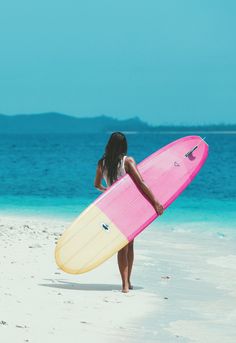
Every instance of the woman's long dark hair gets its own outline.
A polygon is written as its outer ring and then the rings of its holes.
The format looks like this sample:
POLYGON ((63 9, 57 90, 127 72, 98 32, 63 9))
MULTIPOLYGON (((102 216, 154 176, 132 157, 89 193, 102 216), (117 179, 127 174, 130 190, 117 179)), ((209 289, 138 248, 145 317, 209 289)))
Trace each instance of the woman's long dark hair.
POLYGON ((126 138, 124 134, 120 132, 115 132, 113 133, 112 133, 109 139, 105 149, 105 152, 99 162, 100 167, 101 165, 103 172, 105 168, 107 172, 107 176, 111 185, 117 178, 117 168, 120 163, 123 156, 127 154, 127 142, 126 138))

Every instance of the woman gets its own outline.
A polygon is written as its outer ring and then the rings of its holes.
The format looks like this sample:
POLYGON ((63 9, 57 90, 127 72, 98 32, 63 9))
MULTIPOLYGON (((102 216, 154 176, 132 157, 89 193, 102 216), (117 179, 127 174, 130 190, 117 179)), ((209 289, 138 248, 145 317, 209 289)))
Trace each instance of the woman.
MULTIPOLYGON (((160 216, 163 212, 163 208, 144 181, 136 166, 135 160, 131 157, 126 156, 127 152, 127 141, 125 135, 120 132, 112 133, 106 146, 104 155, 98 162, 94 186, 102 192, 108 189, 102 185, 102 179, 104 178, 108 187, 119 178, 128 173, 136 184, 145 195, 160 216)), ((118 263, 122 281, 122 292, 126 293, 133 288, 130 280, 134 256, 133 247, 133 241, 128 244, 118 252, 118 263)))

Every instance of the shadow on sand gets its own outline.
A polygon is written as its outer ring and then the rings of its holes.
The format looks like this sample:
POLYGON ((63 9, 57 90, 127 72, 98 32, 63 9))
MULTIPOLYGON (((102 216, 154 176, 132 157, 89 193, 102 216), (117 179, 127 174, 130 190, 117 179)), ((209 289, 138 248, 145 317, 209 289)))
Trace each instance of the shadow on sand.
MULTIPOLYGON (((51 283, 38 284, 40 285, 38 286, 42 286, 46 287, 63 289, 74 290, 94 291, 108 291, 121 290, 121 285, 113 284, 93 284, 77 283, 60 280, 47 279, 46 281, 51 281, 51 283)), ((141 287, 137 287, 137 286, 133 288, 135 289, 134 290, 144 289, 141 287)))

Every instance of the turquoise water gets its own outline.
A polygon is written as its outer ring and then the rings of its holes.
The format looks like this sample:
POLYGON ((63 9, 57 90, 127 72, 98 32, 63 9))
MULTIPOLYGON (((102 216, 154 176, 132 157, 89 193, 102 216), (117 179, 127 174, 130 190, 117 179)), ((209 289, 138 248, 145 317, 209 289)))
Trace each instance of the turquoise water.
MULTIPOLYGON (((76 216, 100 194, 93 185, 97 161, 103 153, 109 134, 83 134, 81 135, 4 135, 0 137, 0 209, 1 213, 11 213, 72 218, 76 216)), ((175 221, 179 222, 196 221, 223 221, 233 226, 236 222, 236 197, 235 166, 236 134, 207 134, 206 139, 209 145, 209 156, 201 171, 184 192, 171 206, 159 220, 163 222, 175 221)), ((127 134, 129 149, 128 154, 133 156, 138 162, 164 145, 184 135, 184 134, 127 134)))

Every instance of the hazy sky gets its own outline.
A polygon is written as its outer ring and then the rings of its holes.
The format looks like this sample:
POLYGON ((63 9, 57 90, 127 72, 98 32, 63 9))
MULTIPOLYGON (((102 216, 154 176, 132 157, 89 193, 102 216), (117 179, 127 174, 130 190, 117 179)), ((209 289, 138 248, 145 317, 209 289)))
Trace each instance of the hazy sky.
POLYGON ((10 114, 54 111, 81 116, 93 116, 103 114, 121 118, 137 116, 153 124, 164 123, 191 123, 236 122, 236 0, 231 0, 124 0, 65 0, 7 0, 0 4, 0 113, 10 114))

